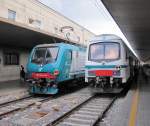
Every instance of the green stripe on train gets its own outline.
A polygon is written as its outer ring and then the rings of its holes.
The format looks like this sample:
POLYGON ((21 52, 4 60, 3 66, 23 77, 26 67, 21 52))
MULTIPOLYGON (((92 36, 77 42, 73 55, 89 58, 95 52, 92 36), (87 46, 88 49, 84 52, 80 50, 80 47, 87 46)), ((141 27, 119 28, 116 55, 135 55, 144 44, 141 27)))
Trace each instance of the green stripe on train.
MULTIPOLYGON (((118 65, 99 65, 91 66, 93 65, 88 65, 84 67, 90 69, 95 68, 114 68, 118 65)), ((125 68, 129 66, 125 65, 121 65, 120 64, 121 68, 125 68)))

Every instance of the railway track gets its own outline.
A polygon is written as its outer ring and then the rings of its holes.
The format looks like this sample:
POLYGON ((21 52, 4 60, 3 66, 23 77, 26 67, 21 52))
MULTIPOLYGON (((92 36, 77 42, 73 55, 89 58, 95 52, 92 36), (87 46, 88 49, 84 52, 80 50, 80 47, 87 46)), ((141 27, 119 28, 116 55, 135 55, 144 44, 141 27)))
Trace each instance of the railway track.
POLYGON ((23 99, 30 96, 29 93, 24 91, 25 92, 19 92, 11 94, 5 95, 0 97, 0 106, 4 105, 8 103, 10 103, 14 101, 16 101, 22 99, 23 99))
POLYGON ((105 98, 97 97, 93 96, 85 101, 74 108, 57 119, 52 122, 51 124, 47 125, 48 126, 80 126, 94 126, 100 121, 101 121, 108 109, 109 109, 116 99, 116 97, 110 98, 105 98))
POLYGON ((0 120, 4 118, 5 116, 6 118, 9 114, 13 114, 21 110, 23 110, 30 107, 35 105, 36 103, 40 102, 44 103, 43 102, 49 101, 47 100, 52 100, 62 96, 66 94, 62 94, 61 96, 59 95, 52 96, 48 97, 44 98, 46 97, 41 97, 30 95, 25 96, 21 98, 17 99, 2 103, 0 103, 0 120))
POLYGON ((22 97, 18 99, 8 101, 1 103, 0 104, 0 108, 3 106, 5 106, 9 104, 17 102, 28 98, 33 97, 31 95, 27 95, 27 96, 22 97))
MULTIPOLYGON (((55 125, 62 126, 93 126, 97 124, 97 122, 99 123, 104 116, 107 111, 111 106, 115 100, 117 98, 115 97, 109 97, 101 96, 97 97, 92 95, 88 89, 89 88, 87 88, 80 91, 70 94, 65 95, 58 98, 52 98, 43 104, 42 104, 40 108, 35 107, 37 106, 32 106, 33 105, 37 102, 42 100, 44 99, 37 99, 34 103, 32 98, 30 102, 29 100, 25 100, 26 104, 22 101, 17 103, 22 104, 20 106, 15 104, 11 105, 16 107, 16 111, 13 107, 12 112, 9 109, 8 114, 6 110, 4 114, 5 115, 1 115, 2 119, 0 121, 0 125, 18 125, 25 126, 29 125, 44 126, 57 126, 55 125), (24 108, 28 108, 26 109, 24 111, 24 108), (32 107, 28 107, 31 105, 32 107), (9 117, 9 113, 10 111, 10 115, 9 117), (5 118, 2 117, 7 117, 5 118)), ((2 111, 1 107, 0 109, 0 113, 2 111)), ((4 106, 3 109, 5 108, 4 106)))
POLYGON ((52 98, 53 97, 48 97, 44 98, 46 97, 41 97, 27 96, 28 97, 24 97, 13 101, 11 101, 4 103, 0 104, 0 118, 1 120, 4 116, 5 117, 10 114, 18 111, 23 110, 29 107, 34 105, 38 102, 43 102, 48 100, 52 98))

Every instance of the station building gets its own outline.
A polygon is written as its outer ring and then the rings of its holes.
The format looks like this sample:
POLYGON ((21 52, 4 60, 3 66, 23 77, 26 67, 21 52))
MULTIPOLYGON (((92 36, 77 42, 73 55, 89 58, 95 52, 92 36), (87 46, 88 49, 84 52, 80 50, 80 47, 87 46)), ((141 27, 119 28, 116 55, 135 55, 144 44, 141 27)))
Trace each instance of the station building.
POLYGON ((35 45, 40 44, 49 43, 64 42, 83 45, 86 46, 86 45, 88 41, 94 34, 85 28, 76 23, 50 8, 36 0, 0 0, 0 82, 19 79, 20 68, 20 64, 26 66, 28 56, 31 50, 35 45))

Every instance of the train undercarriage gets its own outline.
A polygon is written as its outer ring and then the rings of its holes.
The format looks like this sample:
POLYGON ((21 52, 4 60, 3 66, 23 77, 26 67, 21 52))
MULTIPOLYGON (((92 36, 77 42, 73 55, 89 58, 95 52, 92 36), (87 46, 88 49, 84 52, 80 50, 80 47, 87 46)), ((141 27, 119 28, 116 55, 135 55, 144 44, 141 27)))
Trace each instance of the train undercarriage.
POLYGON ((118 78, 106 77, 97 77, 95 78, 89 78, 90 86, 91 91, 94 93, 118 93, 123 90, 123 89, 125 86, 124 82, 123 84, 122 82, 122 78, 118 78))
POLYGON ((28 80, 29 89, 30 93, 43 94, 56 94, 58 91, 57 84, 54 80, 41 78, 42 79, 32 79, 28 80))

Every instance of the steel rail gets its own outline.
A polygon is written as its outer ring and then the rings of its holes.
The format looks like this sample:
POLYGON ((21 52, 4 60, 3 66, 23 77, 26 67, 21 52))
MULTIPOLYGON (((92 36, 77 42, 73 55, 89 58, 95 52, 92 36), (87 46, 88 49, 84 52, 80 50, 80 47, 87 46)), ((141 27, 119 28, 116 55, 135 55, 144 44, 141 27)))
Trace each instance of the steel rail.
MULTIPOLYGON (((47 97, 49 98, 43 98, 43 99, 38 101, 38 99, 35 103, 33 100, 33 102, 29 104, 24 107, 17 107, 9 111, 1 113, 0 115, 0 119, 1 119, 5 116, 7 116, 7 115, 12 113, 15 112, 28 108, 36 104, 36 102, 44 102, 49 100, 53 98, 51 97, 47 97)), ((21 99, 21 101, 24 100, 28 100, 28 98, 23 98, 25 99, 21 99)), ((9 106, 9 104, 6 105, 6 106, 2 106, 6 108, 7 105, 9 106)), ((17 100, 16 102, 18 103, 20 101, 17 100)), ((33 98, 32 95, 31 98, 33 98)), ((37 98, 36 96, 35 98, 37 98)), ((14 101, 13 103, 15 103, 14 101)), ((2 108, 2 107, 1 106, 1 108, 2 108)))
MULTIPOLYGON (((70 116, 74 114, 74 113, 78 111, 82 108, 84 108, 84 105, 89 105, 87 104, 91 102, 89 101, 92 101, 95 97, 96 96, 91 96, 90 98, 78 105, 66 113, 64 114, 60 117, 55 120, 46 126, 55 126, 60 124, 64 122, 65 122, 65 120, 69 119, 70 116)), ((95 122, 91 122, 93 123, 89 125, 92 126, 96 126, 97 123, 101 121, 106 113, 113 104, 117 98, 118 97, 115 97, 111 98, 111 99, 107 106, 101 111, 103 112, 100 112, 98 116, 94 121, 95 122)), ((71 124, 74 125, 81 125, 81 126, 84 124, 71 124)), ((101 99, 100 97, 99 99, 101 99)))
POLYGON ((110 103, 102 113, 98 118, 98 119, 94 121, 96 122, 92 125, 95 126, 104 118, 104 117, 107 112, 111 107, 115 101, 116 101, 117 97, 114 97, 110 103))
POLYGON ((27 96, 17 99, 13 100, 12 100, 2 103, 0 103, 0 108, 9 104, 12 103, 18 102, 28 98, 34 97, 31 95, 27 96))

